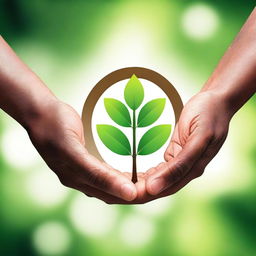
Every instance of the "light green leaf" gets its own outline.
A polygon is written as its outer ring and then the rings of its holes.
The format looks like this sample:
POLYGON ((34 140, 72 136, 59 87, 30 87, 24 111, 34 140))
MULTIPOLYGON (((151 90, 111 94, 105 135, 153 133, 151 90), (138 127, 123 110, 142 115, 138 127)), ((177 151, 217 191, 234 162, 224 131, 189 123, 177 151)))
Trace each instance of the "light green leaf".
POLYGON ((108 148, 113 152, 122 155, 131 155, 131 147, 128 139, 124 133, 122 131, 115 127, 111 125, 105 125, 101 124, 103 125, 96 125, 97 131, 98 134, 101 140, 107 148, 108 148))
POLYGON ((172 125, 159 125, 150 129, 144 134, 140 140, 138 147, 138 155, 147 155, 152 153, 156 151, 163 146, 163 145, 167 140, 171 132, 172 125))
POLYGON ((127 108, 121 101, 111 98, 105 98, 104 101, 105 108, 108 114, 113 121, 122 126, 127 127, 131 127, 131 120, 129 112, 127 108))
POLYGON ((144 90, 142 85, 138 78, 137 78, 135 74, 133 74, 126 86, 124 92, 124 97, 127 104, 132 110, 136 110, 141 104, 144 98, 144 90))
POLYGON ((152 124, 159 118, 163 111, 165 104, 165 98, 159 98, 150 101, 143 106, 139 113, 137 125, 139 127, 144 127, 148 126, 152 124))

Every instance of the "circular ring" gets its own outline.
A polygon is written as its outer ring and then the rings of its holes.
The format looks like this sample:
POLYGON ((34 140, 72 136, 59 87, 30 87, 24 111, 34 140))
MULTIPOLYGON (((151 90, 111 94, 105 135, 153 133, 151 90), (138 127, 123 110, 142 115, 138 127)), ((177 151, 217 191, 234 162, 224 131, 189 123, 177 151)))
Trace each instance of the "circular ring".
POLYGON ((93 155, 100 160, 104 161, 99 152, 96 146, 95 142, 93 138, 91 122, 92 120, 92 114, 96 104, 101 95, 111 86, 116 83, 122 80, 129 79, 134 74, 139 78, 148 80, 160 87, 165 93, 169 99, 172 105, 174 111, 175 117, 175 123, 177 123, 183 107, 183 104, 180 96, 175 88, 168 80, 158 73, 152 70, 140 67, 130 67, 126 68, 123 68, 112 72, 99 81, 91 91, 88 96, 83 106, 82 119, 84 129, 85 145, 89 153, 93 155))

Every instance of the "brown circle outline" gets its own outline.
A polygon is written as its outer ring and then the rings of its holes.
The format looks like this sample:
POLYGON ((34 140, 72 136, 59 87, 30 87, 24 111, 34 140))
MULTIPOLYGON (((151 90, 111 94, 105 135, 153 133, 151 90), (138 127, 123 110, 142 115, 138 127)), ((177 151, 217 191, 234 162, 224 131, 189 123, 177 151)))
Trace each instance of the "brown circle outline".
POLYGON ((165 93, 168 97, 172 105, 174 111, 175 117, 175 123, 177 123, 181 112, 183 107, 183 104, 180 96, 175 88, 168 80, 158 73, 152 70, 146 68, 138 67, 127 67, 112 72, 107 75, 98 82, 91 91, 88 96, 84 104, 82 114, 82 120, 84 128, 85 145, 89 153, 93 155, 99 159, 99 160, 104 161, 99 152, 94 141, 92 133, 92 129, 91 124, 93 111, 98 100, 103 93, 107 89, 114 84, 122 80, 128 79, 134 74, 139 78, 146 79, 159 86, 165 93))

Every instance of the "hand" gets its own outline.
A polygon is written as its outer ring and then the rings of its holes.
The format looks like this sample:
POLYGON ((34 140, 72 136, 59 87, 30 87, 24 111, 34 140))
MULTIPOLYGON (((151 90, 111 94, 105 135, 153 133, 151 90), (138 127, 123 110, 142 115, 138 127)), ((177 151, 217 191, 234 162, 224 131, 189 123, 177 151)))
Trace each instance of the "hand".
POLYGON ((202 91, 192 98, 186 105, 182 113, 164 157, 166 161, 144 173, 137 174, 139 181, 134 185, 131 181, 131 173, 122 173, 105 163, 101 162, 86 151, 84 143, 82 123, 78 115, 70 106, 55 100, 48 109, 37 112, 38 107, 47 105, 48 96, 57 99, 46 86, 16 55, 0 35, 0 107, 27 129, 33 143, 50 168, 58 175, 62 183, 70 187, 78 189, 90 196, 94 196, 109 203, 144 203, 157 198, 175 193, 193 179, 200 176, 203 172, 205 167, 216 154, 222 145, 227 135, 229 123, 232 116, 255 92, 256 79, 255 74, 256 57, 255 42, 256 9, 255 8, 232 45, 228 49, 210 78, 206 83, 202 91))
POLYGON ((179 119, 168 147, 164 155, 166 162, 162 162, 156 167, 151 169, 147 172, 146 187, 148 193, 160 197, 169 195, 175 193, 186 185, 190 181, 202 175, 206 166, 218 152, 225 140, 228 132, 229 124, 232 114, 225 102, 224 97, 214 92, 207 91, 205 92, 201 92, 191 98, 184 108, 179 119))
POLYGON ((131 172, 121 172, 115 169, 106 163, 101 161, 89 154, 84 143, 84 139, 83 126, 80 117, 72 107, 57 100, 54 100, 53 103, 49 103, 46 111, 45 106, 40 114, 37 113, 35 118, 28 122, 30 124, 26 128, 33 144, 46 163, 56 174, 59 178, 61 183, 66 186, 80 191, 90 197, 95 197, 109 204, 141 204, 158 198, 158 196, 153 196, 147 193, 145 185, 145 181, 148 173, 144 173, 138 172, 138 181, 135 185, 131 181, 131 172), (126 190, 122 192, 122 187, 125 183, 126 190))
POLYGON ((49 167, 56 173, 62 183, 66 186, 80 190, 87 195, 96 197, 104 201, 113 203, 118 202, 124 203, 135 199, 137 195, 136 187, 126 175, 111 167, 107 164, 100 161, 88 153, 85 147, 84 142, 83 127, 79 115, 69 106, 56 100, 47 107, 49 109, 43 110, 41 115, 38 116, 31 121, 28 129, 28 133, 32 142, 49 167))
POLYGON ((160 197, 167 196, 176 192, 186 185, 191 180, 202 175, 205 167, 216 154, 225 140, 231 115, 222 97, 216 94, 208 92, 201 92, 195 96, 185 105, 169 145, 165 153, 164 157, 166 161, 153 168, 149 169, 146 173, 138 173, 138 182, 134 185, 131 181, 131 173, 127 172, 123 173, 115 169, 106 163, 101 161, 89 154, 84 145, 83 128, 79 115, 69 106, 63 103, 59 102, 53 104, 52 111, 50 111, 30 126, 29 133, 31 139, 34 145, 50 168, 57 174, 63 185, 82 191, 85 195, 96 197, 110 204, 142 204, 160 197), (133 191, 125 193, 121 190, 123 184, 127 184, 133 191))

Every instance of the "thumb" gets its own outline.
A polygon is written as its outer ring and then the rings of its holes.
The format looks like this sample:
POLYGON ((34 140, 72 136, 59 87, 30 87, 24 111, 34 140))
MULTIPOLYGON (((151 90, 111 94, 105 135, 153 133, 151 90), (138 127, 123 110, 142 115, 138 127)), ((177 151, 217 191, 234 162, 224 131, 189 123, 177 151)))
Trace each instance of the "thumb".
POLYGON ((204 152, 207 148, 211 140, 212 136, 210 133, 203 133, 199 134, 195 133, 189 137, 186 143, 177 156, 173 158, 169 161, 162 164, 160 168, 156 169, 148 178, 146 182, 146 188, 149 194, 156 195, 182 179, 191 169, 196 162, 200 159, 204 152))

